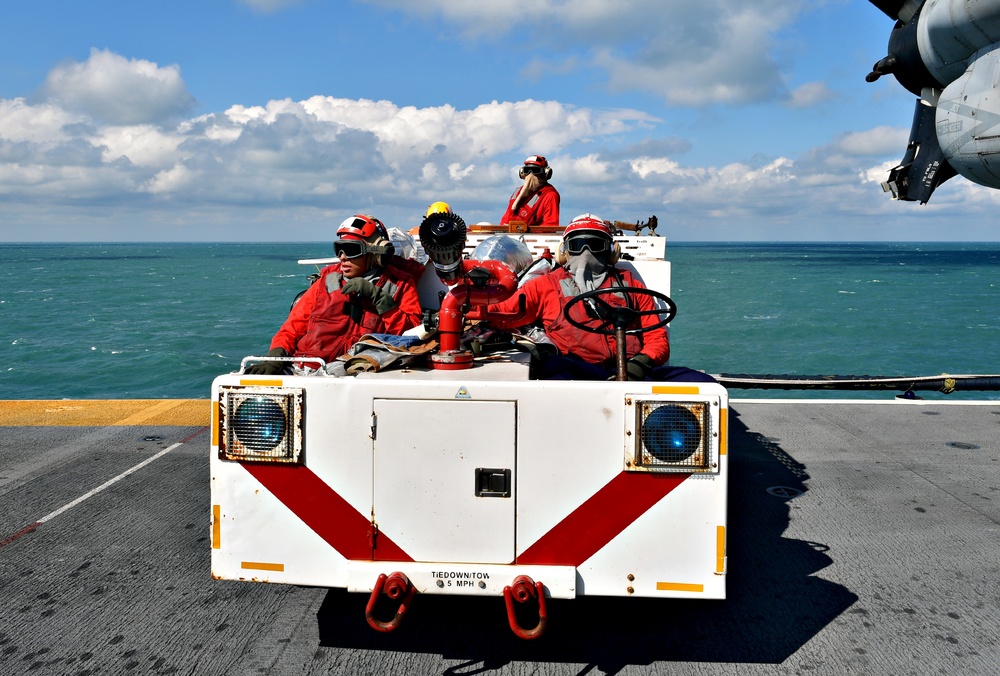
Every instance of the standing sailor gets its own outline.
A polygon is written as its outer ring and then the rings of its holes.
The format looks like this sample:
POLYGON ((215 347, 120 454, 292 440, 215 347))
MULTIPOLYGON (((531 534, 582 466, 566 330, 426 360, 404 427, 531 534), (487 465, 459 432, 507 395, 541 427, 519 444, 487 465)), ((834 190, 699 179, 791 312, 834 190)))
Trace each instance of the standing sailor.
POLYGON ((522 185, 512 194, 507 208, 499 224, 506 225, 513 221, 520 221, 528 226, 543 225, 558 226, 559 220, 560 194, 549 182, 552 175, 552 170, 545 157, 533 155, 526 158, 518 174, 523 181, 522 185))

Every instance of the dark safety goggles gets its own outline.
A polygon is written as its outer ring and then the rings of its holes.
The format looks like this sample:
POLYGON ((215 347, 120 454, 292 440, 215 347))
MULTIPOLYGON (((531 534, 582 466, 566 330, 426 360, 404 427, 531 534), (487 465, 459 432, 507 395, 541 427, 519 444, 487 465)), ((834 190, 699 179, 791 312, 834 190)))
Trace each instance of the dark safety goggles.
POLYGON ((530 165, 522 166, 522 173, 527 174, 542 175, 544 171, 542 167, 530 165))
POLYGON ((599 236, 582 235, 569 238, 566 242, 566 250, 571 255, 578 255, 582 253, 586 247, 593 253, 602 253, 610 250, 611 243, 607 238, 599 236))
POLYGON ((357 240, 336 240, 333 245, 335 254, 338 258, 342 255, 349 259, 357 258, 369 252, 365 242, 357 240))

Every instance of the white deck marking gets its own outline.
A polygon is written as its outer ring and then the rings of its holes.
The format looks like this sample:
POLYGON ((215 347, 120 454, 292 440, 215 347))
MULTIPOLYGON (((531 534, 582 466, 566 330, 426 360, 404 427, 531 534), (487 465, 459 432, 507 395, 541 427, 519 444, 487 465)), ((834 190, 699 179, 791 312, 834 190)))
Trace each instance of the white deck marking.
POLYGON ((174 444, 166 448, 120 474, 47 515, 38 519, 38 523, 44 523, 81 503, 97 494, 126 477, 142 468, 185 443, 182 441, 174 444))
POLYGON ((22 536, 34 531, 37 527, 74 507, 156 460, 182 445, 210 428, 205 427, 174 444, 164 449, 72 501, 42 517, 33 523, 14 534, 0 541, 0 546, 6 545, 22 536))

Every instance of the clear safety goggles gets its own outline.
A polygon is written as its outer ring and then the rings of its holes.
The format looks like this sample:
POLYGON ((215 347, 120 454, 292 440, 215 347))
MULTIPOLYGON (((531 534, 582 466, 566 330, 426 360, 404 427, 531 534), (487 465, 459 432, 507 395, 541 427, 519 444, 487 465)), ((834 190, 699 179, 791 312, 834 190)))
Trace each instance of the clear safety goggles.
POLYGON ((606 237, 587 235, 581 235, 569 238, 566 242, 566 250, 571 255, 580 255, 585 249, 589 249, 592 253, 602 253, 610 250, 612 244, 606 237))
POLYGON ((357 240, 343 240, 337 240, 333 243, 335 255, 338 257, 343 256, 349 259, 357 258, 369 252, 365 242, 357 240))

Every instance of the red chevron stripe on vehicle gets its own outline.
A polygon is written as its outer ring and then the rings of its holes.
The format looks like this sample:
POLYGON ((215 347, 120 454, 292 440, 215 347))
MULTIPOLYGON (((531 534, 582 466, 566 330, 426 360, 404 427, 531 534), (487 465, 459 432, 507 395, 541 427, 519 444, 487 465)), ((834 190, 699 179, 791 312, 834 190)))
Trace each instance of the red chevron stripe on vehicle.
POLYGON ((414 560, 389 538, 380 532, 374 536, 371 520, 361 514, 307 467, 294 465, 273 465, 241 463, 243 467, 292 512, 346 559, 357 560, 411 561, 414 560), (378 555, 373 558, 373 548, 378 555))
POLYGON ((517 564, 573 565, 577 567, 592 556, 687 478, 690 474, 659 476, 651 474, 635 474, 622 472, 539 539, 517 558, 517 564))
MULTIPOLYGON (((512 563, 542 565, 581 565, 691 475, 685 474, 662 476, 622 472, 614 478, 533 544, 512 563)), ((344 557, 353 560, 412 561, 413 559, 380 530, 375 537, 370 519, 360 513, 305 466, 248 464, 242 466, 293 513, 344 557)))

